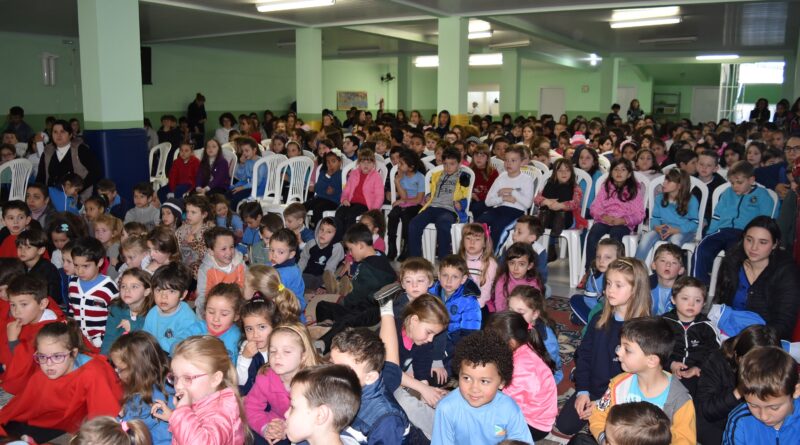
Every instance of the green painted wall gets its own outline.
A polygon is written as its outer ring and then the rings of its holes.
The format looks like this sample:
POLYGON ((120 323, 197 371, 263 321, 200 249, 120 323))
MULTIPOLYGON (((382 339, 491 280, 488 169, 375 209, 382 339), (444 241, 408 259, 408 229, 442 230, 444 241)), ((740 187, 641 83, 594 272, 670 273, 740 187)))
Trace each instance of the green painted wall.
MULTIPOLYGON (((782 89, 782 85, 776 84, 753 84, 749 85, 746 85, 744 89, 744 103, 755 103, 760 98, 766 98, 770 104, 776 104, 782 97, 783 92, 782 89)), ((793 99, 789 98, 791 104, 792 100, 793 99)))

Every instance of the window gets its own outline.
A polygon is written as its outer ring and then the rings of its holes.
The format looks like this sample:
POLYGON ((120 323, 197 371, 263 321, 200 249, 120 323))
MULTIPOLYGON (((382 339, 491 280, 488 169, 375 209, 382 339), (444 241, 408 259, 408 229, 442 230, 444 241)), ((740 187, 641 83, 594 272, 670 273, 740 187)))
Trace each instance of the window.
POLYGON ((740 63, 738 80, 739 84, 783 84, 784 62, 761 62, 757 63, 740 63))

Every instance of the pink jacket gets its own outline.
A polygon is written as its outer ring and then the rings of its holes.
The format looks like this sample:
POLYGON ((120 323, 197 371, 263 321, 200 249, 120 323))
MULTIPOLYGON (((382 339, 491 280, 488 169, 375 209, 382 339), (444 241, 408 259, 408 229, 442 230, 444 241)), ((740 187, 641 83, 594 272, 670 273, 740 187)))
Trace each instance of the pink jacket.
POLYGON ((376 170, 372 171, 364 178, 359 168, 355 168, 350 172, 344 189, 341 196, 342 200, 352 201, 353 196, 360 181, 365 181, 363 188, 363 193, 367 203, 368 210, 380 209, 384 200, 384 185, 380 173, 376 170))
POLYGON ((256 378, 255 383, 245 398, 245 410, 249 426, 259 434, 262 434, 264 427, 270 422, 275 419, 284 419, 284 414, 288 410, 290 403, 290 396, 279 376, 269 369, 266 374, 259 374, 256 378), (271 407, 269 411, 265 411, 267 406, 271 407))
POLYGON ((169 421, 169 431, 173 434, 172 445, 192 445, 196 444, 219 445, 238 445, 244 443, 245 437, 245 427, 240 416, 239 404, 237 398, 232 389, 228 388, 216 392, 198 402, 194 403, 190 406, 179 407, 174 410, 169 421))
POLYGON ((508 294, 506 294, 505 287, 506 280, 510 280, 507 287, 509 293, 519 285, 526 285, 531 286, 542 291, 542 287, 540 283, 537 279, 527 280, 523 278, 519 280, 515 279, 509 275, 506 275, 498 278, 494 288, 494 293, 493 298, 486 303, 488 306, 490 312, 500 312, 506 310, 508 307, 508 294))
POLYGON ((540 431, 551 431, 558 413, 557 398, 557 388, 552 371, 540 357, 528 345, 522 345, 515 350, 513 354, 514 369, 511 384, 504 388, 502 392, 511 397, 520 407, 528 425, 540 431))
POLYGON ((492 257, 490 260, 486 272, 486 280, 483 286, 480 285, 480 276, 483 269, 482 263, 479 256, 479 258, 473 259, 468 258, 466 259, 471 278, 480 288, 481 292, 478 301, 482 309, 492 297, 492 288, 495 278, 497 270, 497 262, 492 257))
POLYGON ((617 196, 613 184, 609 184, 611 191, 611 197, 606 193, 605 182, 599 186, 599 191, 590 208, 590 213, 596 221, 600 221, 600 216, 611 216, 624 219, 627 227, 632 231, 643 221, 645 216, 644 201, 645 190, 639 182, 637 196, 631 200, 623 202, 617 196))

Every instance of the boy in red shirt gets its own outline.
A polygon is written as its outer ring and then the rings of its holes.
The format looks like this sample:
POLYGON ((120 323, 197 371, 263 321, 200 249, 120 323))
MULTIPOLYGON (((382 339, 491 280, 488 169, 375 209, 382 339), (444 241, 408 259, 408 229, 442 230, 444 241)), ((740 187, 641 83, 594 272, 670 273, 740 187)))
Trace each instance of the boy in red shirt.
POLYGON ((25 202, 20 200, 13 200, 4 204, 2 208, 2 216, 5 227, 0 230, 0 258, 17 258, 16 237, 26 229, 31 222, 31 211, 25 202))

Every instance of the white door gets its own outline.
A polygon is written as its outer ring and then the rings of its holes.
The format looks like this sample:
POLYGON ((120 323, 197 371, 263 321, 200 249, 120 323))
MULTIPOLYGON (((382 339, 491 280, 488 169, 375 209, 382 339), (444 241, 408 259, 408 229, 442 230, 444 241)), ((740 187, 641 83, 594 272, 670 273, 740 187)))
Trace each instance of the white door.
POLYGON ((718 117, 719 95, 719 87, 713 86, 707 87, 694 87, 693 90, 690 119, 694 122, 700 122, 717 121, 718 117))
MULTIPOLYGON (((619 86, 617 89, 617 96, 616 103, 620 104, 621 108, 620 113, 624 123, 627 119, 626 114, 630 106, 630 102, 634 99, 638 99, 637 94, 637 88, 633 87, 619 86)), ((609 110, 612 104, 601 104, 601 106, 605 106, 609 110)), ((643 110, 647 113, 649 113, 653 110, 643 110)))
POLYGON ((540 88, 540 104, 539 115, 550 114, 554 116, 556 121, 560 115, 565 113, 565 94, 563 88, 540 88))

